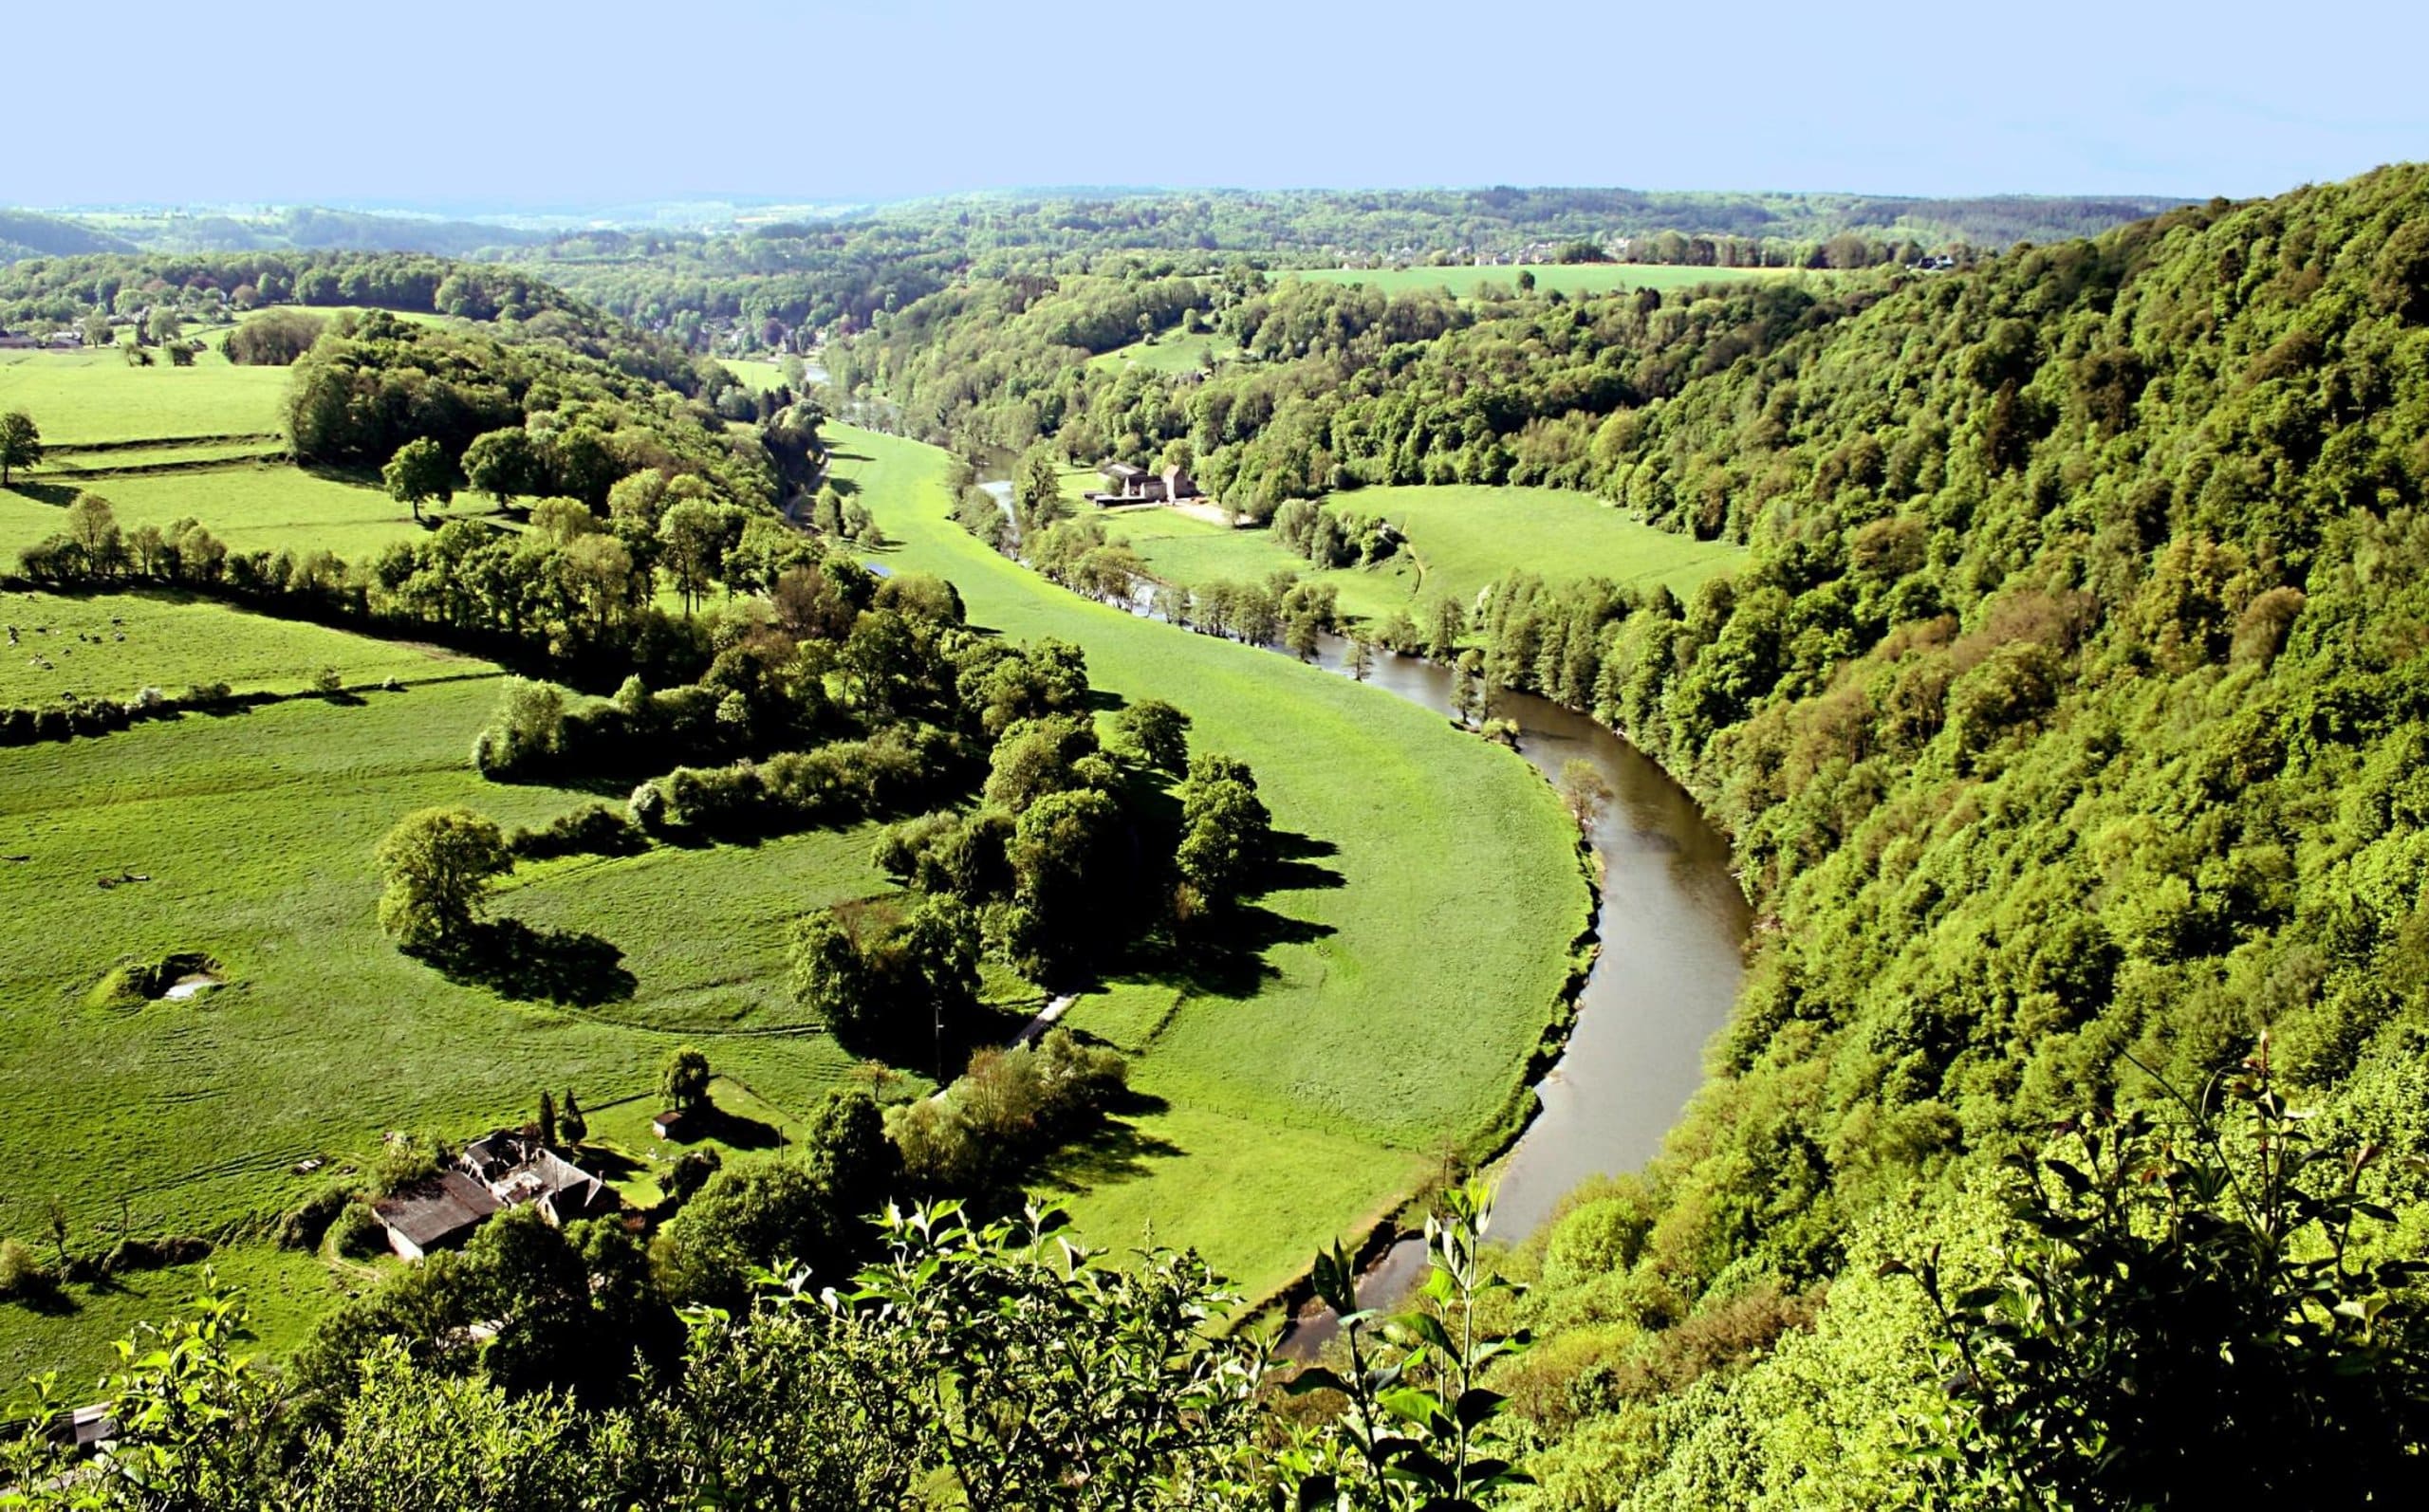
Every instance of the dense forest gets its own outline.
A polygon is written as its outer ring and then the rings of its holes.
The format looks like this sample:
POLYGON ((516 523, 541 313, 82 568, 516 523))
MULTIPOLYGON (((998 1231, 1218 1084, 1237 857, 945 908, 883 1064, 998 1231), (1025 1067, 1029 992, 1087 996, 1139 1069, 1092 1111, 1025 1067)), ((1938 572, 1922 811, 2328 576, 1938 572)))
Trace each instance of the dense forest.
POLYGON ((567 237, 514 257, 524 266, 617 314, 695 346, 714 338, 734 348, 798 346, 818 336, 852 333, 960 280, 1080 273, 1130 263, 1164 273, 1216 271, 1241 258, 1268 267, 1588 257, 1703 266, 1853 267, 2087 233, 2166 208, 2166 200, 2033 198, 1925 200, 1831 195, 1642 194, 1624 191, 1499 189, 1474 192, 1089 193, 984 195, 913 202, 824 224, 761 226, 732 236, 610 231, 567 237))
MULTIPOLYGON (((2198 208, 1903 289, 1714 362, 1666 398, 1621 412, 1612 460, 1640 502, 1716 491, 1755 546, 1750 567, 1686 604, 1513 578, 1482 609, 1492 676, 1595 710, 1692 784, 1734 839, 1763 923, 1752 980, 1705 1090, 1653 1173, 1550 1233, 1534 1308, 1572 1338, 1556 1461, 1582 1485, 1624 1471, 1644 1505, 1729 1499, 1712 1476, 1773 1496, 1805 1472, 1777 1419, 1784 1399, 1860 1446, 1882 1383, 1834 1387, 1882 1368, 1880 1291, 1832 1287, 1856 1259, 1965 1245, 1998 1159, 2034 1148, 2049 1127, 2104 1100, 2160 1107, 2267 1041, 2275 1071, 2343 1150, 2383 1152, 2358 1179, 2398 1217, 2367 1244, 2417 1255, 2429 1226, 2422 817, 2421 491, 2429 473, 2429 173, 2405 167, 2259 204, 2198 208), (1815 1334, 1731 1384, 1657 1401, 1627 1385, 1631 1368, 1765 1295, 1776 1304, 1724 1355, 1756 1355, 1826 1294, 1815 1334), (1599 1263, 1562 1262, 1599 1232, 1599 1263)), ((1830 1505, 1878 1501, 1881 1484, 1851 1474, 1828 1491, 1830 1505)))
MULTIPOLYGON (((2000 1162, 2039 1150, 2049 1130, 2096 1107, 2201 1104, 2216 1072, 2253 1053, 2356 1167, 2356 1190, 2393 1218, 2352 1234, 2353 1254, 2417 1255, 2429 1232, 2428 957, 2422 953, 2420 593, 2429 547, 2417 517, 2429 467, 2429 173, 2404 167, 2258 204, 2193 206, 2083 242, 2018 250, 1969 270, 1576 301, 1516 295, 1472 309, 1317 286, 1134 279, 955 288, 884 323, 844 360, 854 378, 905 396, 907 423, 972 447, 1050 434, 1075 458, 1195 447, 1201 479, 1251 513, 1372 482, 1539 482, 1596 490, 1657 525, 1751 543, 1750 565, 1692 599, 1516 573, 1435 633, 1430 613, 1371 630, 1411 651, 1472 638, 1481 680, 1592 710, 1684 779, 1735 842, 1760 919, 1752 983, 1707 1086, 1652 1172, 1591 1193, 1520 1259, 1538 1285, 1515 1314, 1546 1336, 1518 1393, 1553 1505, 1862 1504, 1921 1495, 1897 1437, 1927 1399, 1925 1292, 1870 1268, 1946 1250, 1948 1268, 1988 1275, 2004 1224, 2000 1162), (1219 329, 1249 355, 1195 379, 1078 371, 1132 312, 1219 329), (1817 1484, 1815 1454, 1845 1467, 1817 1484)), ((1360 525, 1352 491, 1324 507, 1344 538, 1360 525)))

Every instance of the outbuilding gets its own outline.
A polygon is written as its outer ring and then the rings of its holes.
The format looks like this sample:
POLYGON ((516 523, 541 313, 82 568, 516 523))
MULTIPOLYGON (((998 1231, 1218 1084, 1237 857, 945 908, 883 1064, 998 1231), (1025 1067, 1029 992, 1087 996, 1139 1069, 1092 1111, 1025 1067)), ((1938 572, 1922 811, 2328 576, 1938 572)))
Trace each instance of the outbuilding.
POLYGON ((458 1171, 448 1171, 403 1189, 375 1205, 373 1210, 385 1228, 392 1250, 403 1260, 418 1261, 434 1250, 460 1245, 482 1222, 501 1209, 502 1205, 489 1189, 458 1171))

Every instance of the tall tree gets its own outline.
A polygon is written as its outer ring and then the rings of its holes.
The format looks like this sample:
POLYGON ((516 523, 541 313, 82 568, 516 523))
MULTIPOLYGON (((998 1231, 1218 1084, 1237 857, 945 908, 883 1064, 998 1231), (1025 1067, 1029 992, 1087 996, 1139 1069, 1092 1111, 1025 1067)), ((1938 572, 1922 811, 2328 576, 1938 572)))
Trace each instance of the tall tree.
POLYGON ((1031 446, 1020 458, 1014 481, 1014 500, 1016 520, 1025 541, 1070 513, 1062 493, 1061 460, 1050 445, 1041 441, 1031 446))
POLYGON ((415 438, 399 449, 382 471, 383 482, 392 498, 409 505, 417 523, 421 519, 421 505, 434 498, 443 503, 453 500, 453 470, 440 444, 428 436, 415 438))
POLYGON ((38 429, 31 417, 24 411, 11 411, 0 416, 0 489, 9 487, 10 471, 17 468, 29 468, 41 462, 44 449, 38 429))
POLYGON ((464 453, 462 466, 471 487, 490 494, 502 508, 511 498, 536 492, 543 485, 545 470, 541 455, 529 433, 518 427, 507 427, 486 433, 474 438, 464 453))
POLYGON ((662 1073, 661 1090, 669 1105, 677 1111, 690 1111, 709 1104, 713 1071, 707 1057, 697 1048, 687 1045, 677 1049, 670 1058, 662 1073))
POLYGON ((407 815, 382 839, 376 859, 386 887, 379 909, 381 926, 407 949, 444 949, 459 943, 473 921, 483 896, 494 878, 510 870, 512 861, 497 825, 488 818, 461 807, 432 807, 407 815))

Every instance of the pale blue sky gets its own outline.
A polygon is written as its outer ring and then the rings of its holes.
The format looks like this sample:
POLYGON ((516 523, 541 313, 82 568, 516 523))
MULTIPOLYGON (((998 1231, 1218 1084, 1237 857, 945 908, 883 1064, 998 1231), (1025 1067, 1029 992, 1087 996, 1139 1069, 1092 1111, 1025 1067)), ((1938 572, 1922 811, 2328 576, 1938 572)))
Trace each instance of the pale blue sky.
POLYGON ((1045 184, 1414 186, 1501 183, 1925 194, 2105 192, 2251 196, 2429 154, 2429 90, 2420 85, 2429 6, 2379 3, 2144 5, 2132 0, 1864 0, 1853 5, 1534 2, 1505 5, 1250 0, 813 3, 718 0, 681 5, 443 0, 383 6, 263 0, 202 9, 145 2, 106 7, 47 4, 12 8, 0 84, 0 204, 180 201, 591 204, 718 194, 827 201, 1045 184))

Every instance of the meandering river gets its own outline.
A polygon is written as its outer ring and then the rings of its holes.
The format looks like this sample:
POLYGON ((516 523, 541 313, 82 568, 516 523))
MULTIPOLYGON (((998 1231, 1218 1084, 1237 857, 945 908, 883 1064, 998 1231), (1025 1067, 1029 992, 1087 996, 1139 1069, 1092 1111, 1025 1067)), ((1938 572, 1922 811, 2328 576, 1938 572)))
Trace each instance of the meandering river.
MULTIPOLYGON (((1581 714, 1533 695, 1504 691, 1495 696, 1491 714, 1517 722, 1520 751, 1554 782, 1571 759, 1590 762, 1613 794, 1588 838, 1604 874, 1597 927, 1601 950, 1581 991, 1570 1037, 1555 1065, 1536 1087, 1539 1111, 1498 1166, 1493 1237, 1514 1243, 1540 1227, 1563 1197, 1589 1176, 1638 1170, 1651 1158, 1703 1078, 1703 1049, 1725 1023, 1739 989, 1751 913, 1731 872, 1729 848, 1678 784, 1621 737, 1581 714)), ((1368 682, 1449 717, 1453 679, 1449 670, 1419 659, 1377 653, 1368 682)), ((1399 1300, 1423 1272, 1422 1242, 1403 1239, 1362 1275, 1361 1304, 1386 1307, 1399 1300)), ((1296 1320, 1288 1342, 1294 1353, 1313 1352, 1331 1333, 1329 1317, 1318 1312, 1296 1320)), ((1348 676, 1348 642, 1326 636, 1319 645, 1318 664, 1348 676)), ((998 481, 985 486, 1009 511, 1011 486, 998 481)))
MULTIPOLYGON (((1520 751, 1553 782, 1571 759, 1590 762, 1613 794, 1588 838, 1604 871, 1597 924, 1601 949, 1578 999, 1576 1020, 1559 1060, 1535 1088, 1541 1108, 1499 1164, 1492 1236, 1514 1244, 1541 1226, 1564 1196, 1592 1175, 1639 1170, 1651 1158, 1703 1077, 1703 1048, 1726 1022, 1740 986, 1750 912, 1730 869, 1729 847, 1680 786, 1628 743, 1585 716, 1533 695, 1505 691, 1496 695, 1491 713, 1518 723, 1520 751)), ((1430 662, 1378 652, 1369 683, 1450 716, 1452 673, 1430 662)), ((1400 1240, 1362 1274, 1361 1306, 1389 1307, 1424 1274, 1422 1241, 1400 1240)), ((1320 1308, 1294 1320, 1285 1344, 1293 1355, 1311 1355, 1332 1335, 1332 1318, 1320 1308)), ((1326 636, 1318 650, 1320 664, 1347 676, 1347 642, 1326 636)))

